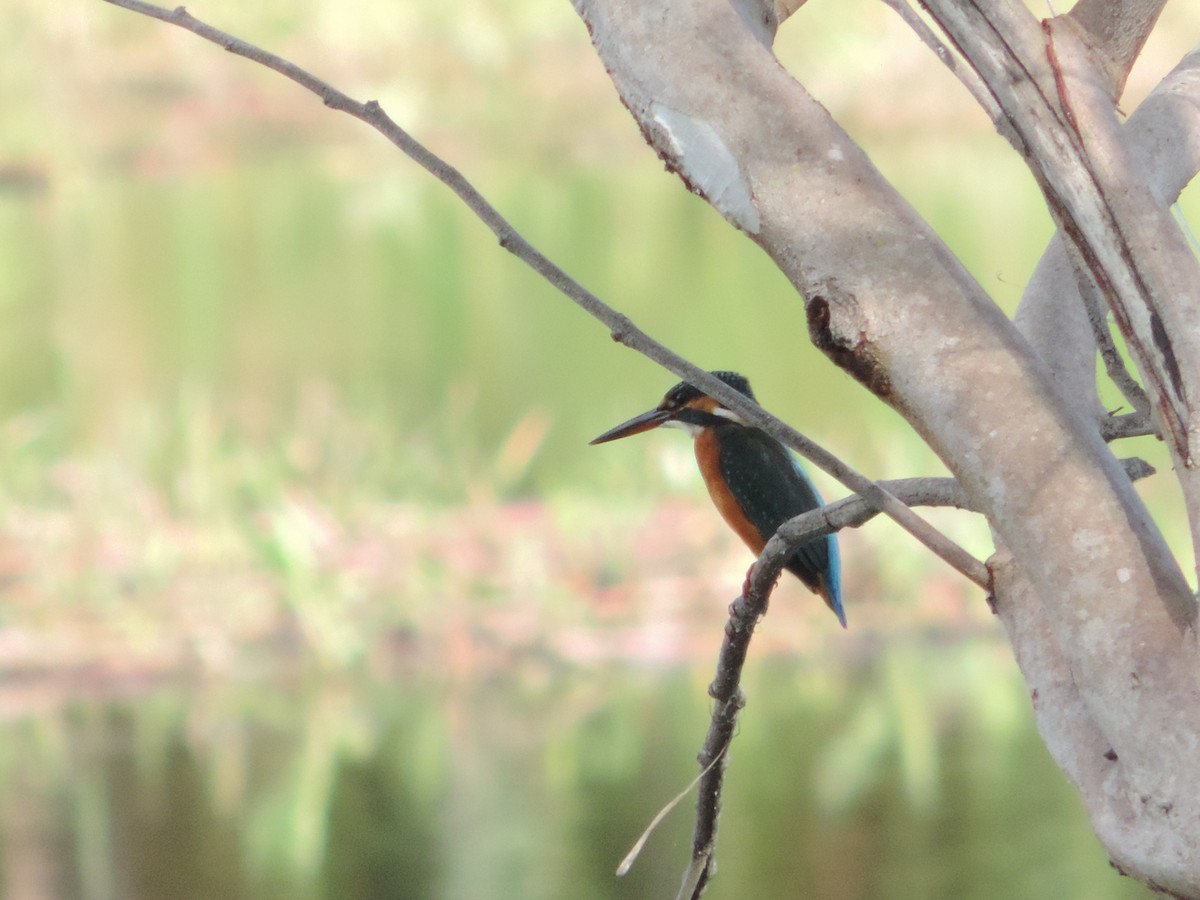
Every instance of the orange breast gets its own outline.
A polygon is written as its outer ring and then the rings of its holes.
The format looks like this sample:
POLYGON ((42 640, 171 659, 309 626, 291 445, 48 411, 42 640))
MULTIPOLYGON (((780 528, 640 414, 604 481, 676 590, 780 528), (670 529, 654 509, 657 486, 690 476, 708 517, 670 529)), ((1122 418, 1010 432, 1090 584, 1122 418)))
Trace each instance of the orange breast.
POLYGON ((714 429, 704 429, 695 439, 694 446, 698 466, 711 498, 723 518, 756 555, 765 547, 765 540, 758 530, 743 514, 740 506, 730 491, 720 470, 719 449, 714 429))

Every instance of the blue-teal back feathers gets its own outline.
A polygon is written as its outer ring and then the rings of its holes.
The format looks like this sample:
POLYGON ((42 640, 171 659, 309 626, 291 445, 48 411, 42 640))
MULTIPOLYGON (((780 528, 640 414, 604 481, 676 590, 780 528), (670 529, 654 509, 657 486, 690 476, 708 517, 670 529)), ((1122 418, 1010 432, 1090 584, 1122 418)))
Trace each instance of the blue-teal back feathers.
MULTIPOLYGON (((824 505, 813 482, 793 455, 781 444, 761 430, 730 421, 714 425, 719 443, 721 472, 746 517, 760 533, 764 543, 787 519, 824 505)), ((842 604, 839 549, 836 534, 830 534, 806 543, 797 550, 786 567, 809 587, 822 595, 841 623, 845 626, 845 614, 842 604)))

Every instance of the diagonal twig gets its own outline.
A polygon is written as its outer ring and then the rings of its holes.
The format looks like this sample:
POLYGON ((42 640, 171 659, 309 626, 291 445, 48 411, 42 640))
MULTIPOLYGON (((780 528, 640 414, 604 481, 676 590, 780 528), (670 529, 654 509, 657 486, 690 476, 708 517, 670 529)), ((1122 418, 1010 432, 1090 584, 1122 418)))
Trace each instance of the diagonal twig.
POLYGON ((986 588, 989 578, 985 565, 870 479, 733 389, 645 334, 626 316, 612 309, 539 251, 512 226, 456 168, 432 153, 389 117, 377 101, 359 102, 293 63, 192 17, 182 5, 171 10, 138 0, 104 0, 113 5, 178 26, 222 47, 226 51, 266 66, 317 95, 327 107, 341 111, 370 125, 454 192, 496 236, 501 246, 522 260, 568 298, 607 326, 614 340, 636 350, 701 389, 756 426, 771 434, 893 519, 913 537, 976 584, 986 588))
POLYGON ((1108 308, 1101 290, 1088 272, 1082 269, 1076 269, 1076 284, 1092 329, 1094 339, 1108 376, 1138 415, 1148 419, 1151 413, 1151 402, 1144 390, 1128 369, 1113 339, 1108 323, 1108 308))

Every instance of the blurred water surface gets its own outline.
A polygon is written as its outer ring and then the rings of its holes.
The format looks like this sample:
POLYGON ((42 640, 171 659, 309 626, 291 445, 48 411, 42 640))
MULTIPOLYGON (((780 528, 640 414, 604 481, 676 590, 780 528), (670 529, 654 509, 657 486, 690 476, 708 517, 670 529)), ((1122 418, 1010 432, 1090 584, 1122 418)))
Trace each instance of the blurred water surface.
MULTIPOLYGON (((124 898, 578 898, 674 896, 690 844, 690 800, 655 833, 631 874, 618 880, 612 870, 650 818, 690 778, 708 714, 699 670, 602 667, 584 672, 528 657, 464 683, 415 673, 384 683, 338 680, 161 686, 126 697, 80 697, 0 724, 0 884, 10 900, 124 898)), ((1134 898, 1149 894, 1108 869, 1071 793, 1030 728, 1023 693, 998 642, 977 639, 951 644, 905 641, 860 663, 774 661, 757 669, 747 685, 750 699, 731 757, 713 898, 1030 898, 1134 898)))

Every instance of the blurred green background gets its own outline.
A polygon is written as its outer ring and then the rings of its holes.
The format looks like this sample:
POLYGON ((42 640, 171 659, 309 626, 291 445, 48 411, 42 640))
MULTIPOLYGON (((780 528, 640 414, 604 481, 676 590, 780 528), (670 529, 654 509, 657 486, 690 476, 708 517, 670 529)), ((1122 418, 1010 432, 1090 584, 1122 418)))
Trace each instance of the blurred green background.
MULTIPOLYGON (((97 2, 62 7, 8 0, 0 17, 0 605, 0 897, 13 898, 417 897, 672 897, 688 851, 689 812, 670 817, 625 880, 610 873, 645 824, 692 776, 709 709, 705 691, 725 616, 749 559, 708 508, 685 439, 670 434, 589 450, 587 439, 654 402, 675 379, 628 351, 509 256, 451 195, 378 137, 280 78, 182 32, 97 2)), ((980 595, 882 521, 843 537, 850 632, 795 585, 783 584, 751 654, 746 713, 732 755, 713 898, 1143 897, 1145 891, 1110 872, 1073 794, 1036 738, 1022 682, 980 595)), ((191 12, 305 66, 360 99, 378 98, 401 124, 461 168, 533 242, 594 291, 699 365, 745 371, 768 406, 875 478, 938 473, 941 466, 902 424, 808 346, 802 305, 764 256, 663 170, 620 105, 569 4, 506 0, 243 4, 208 0, 191 12)), ((813 0, 780 34, 779 56, 870 152, 1005 309, 1011 310, 1052 228, 1029 177, 957 86, 885 8, 865 0, 813 0)), ((1127 109, 1195 42, 1200 13, 1170 11, 1130 84, 1127 109)), ((1168 476, 1142 486, 1170 540, 1186 554, 1168 476)), ((929 514, 980 556, 988 552, 987 530, 971 516, 929 514)), ((1160 450, 1146 441, 1131 448, 1163 466, 1160 450)))

